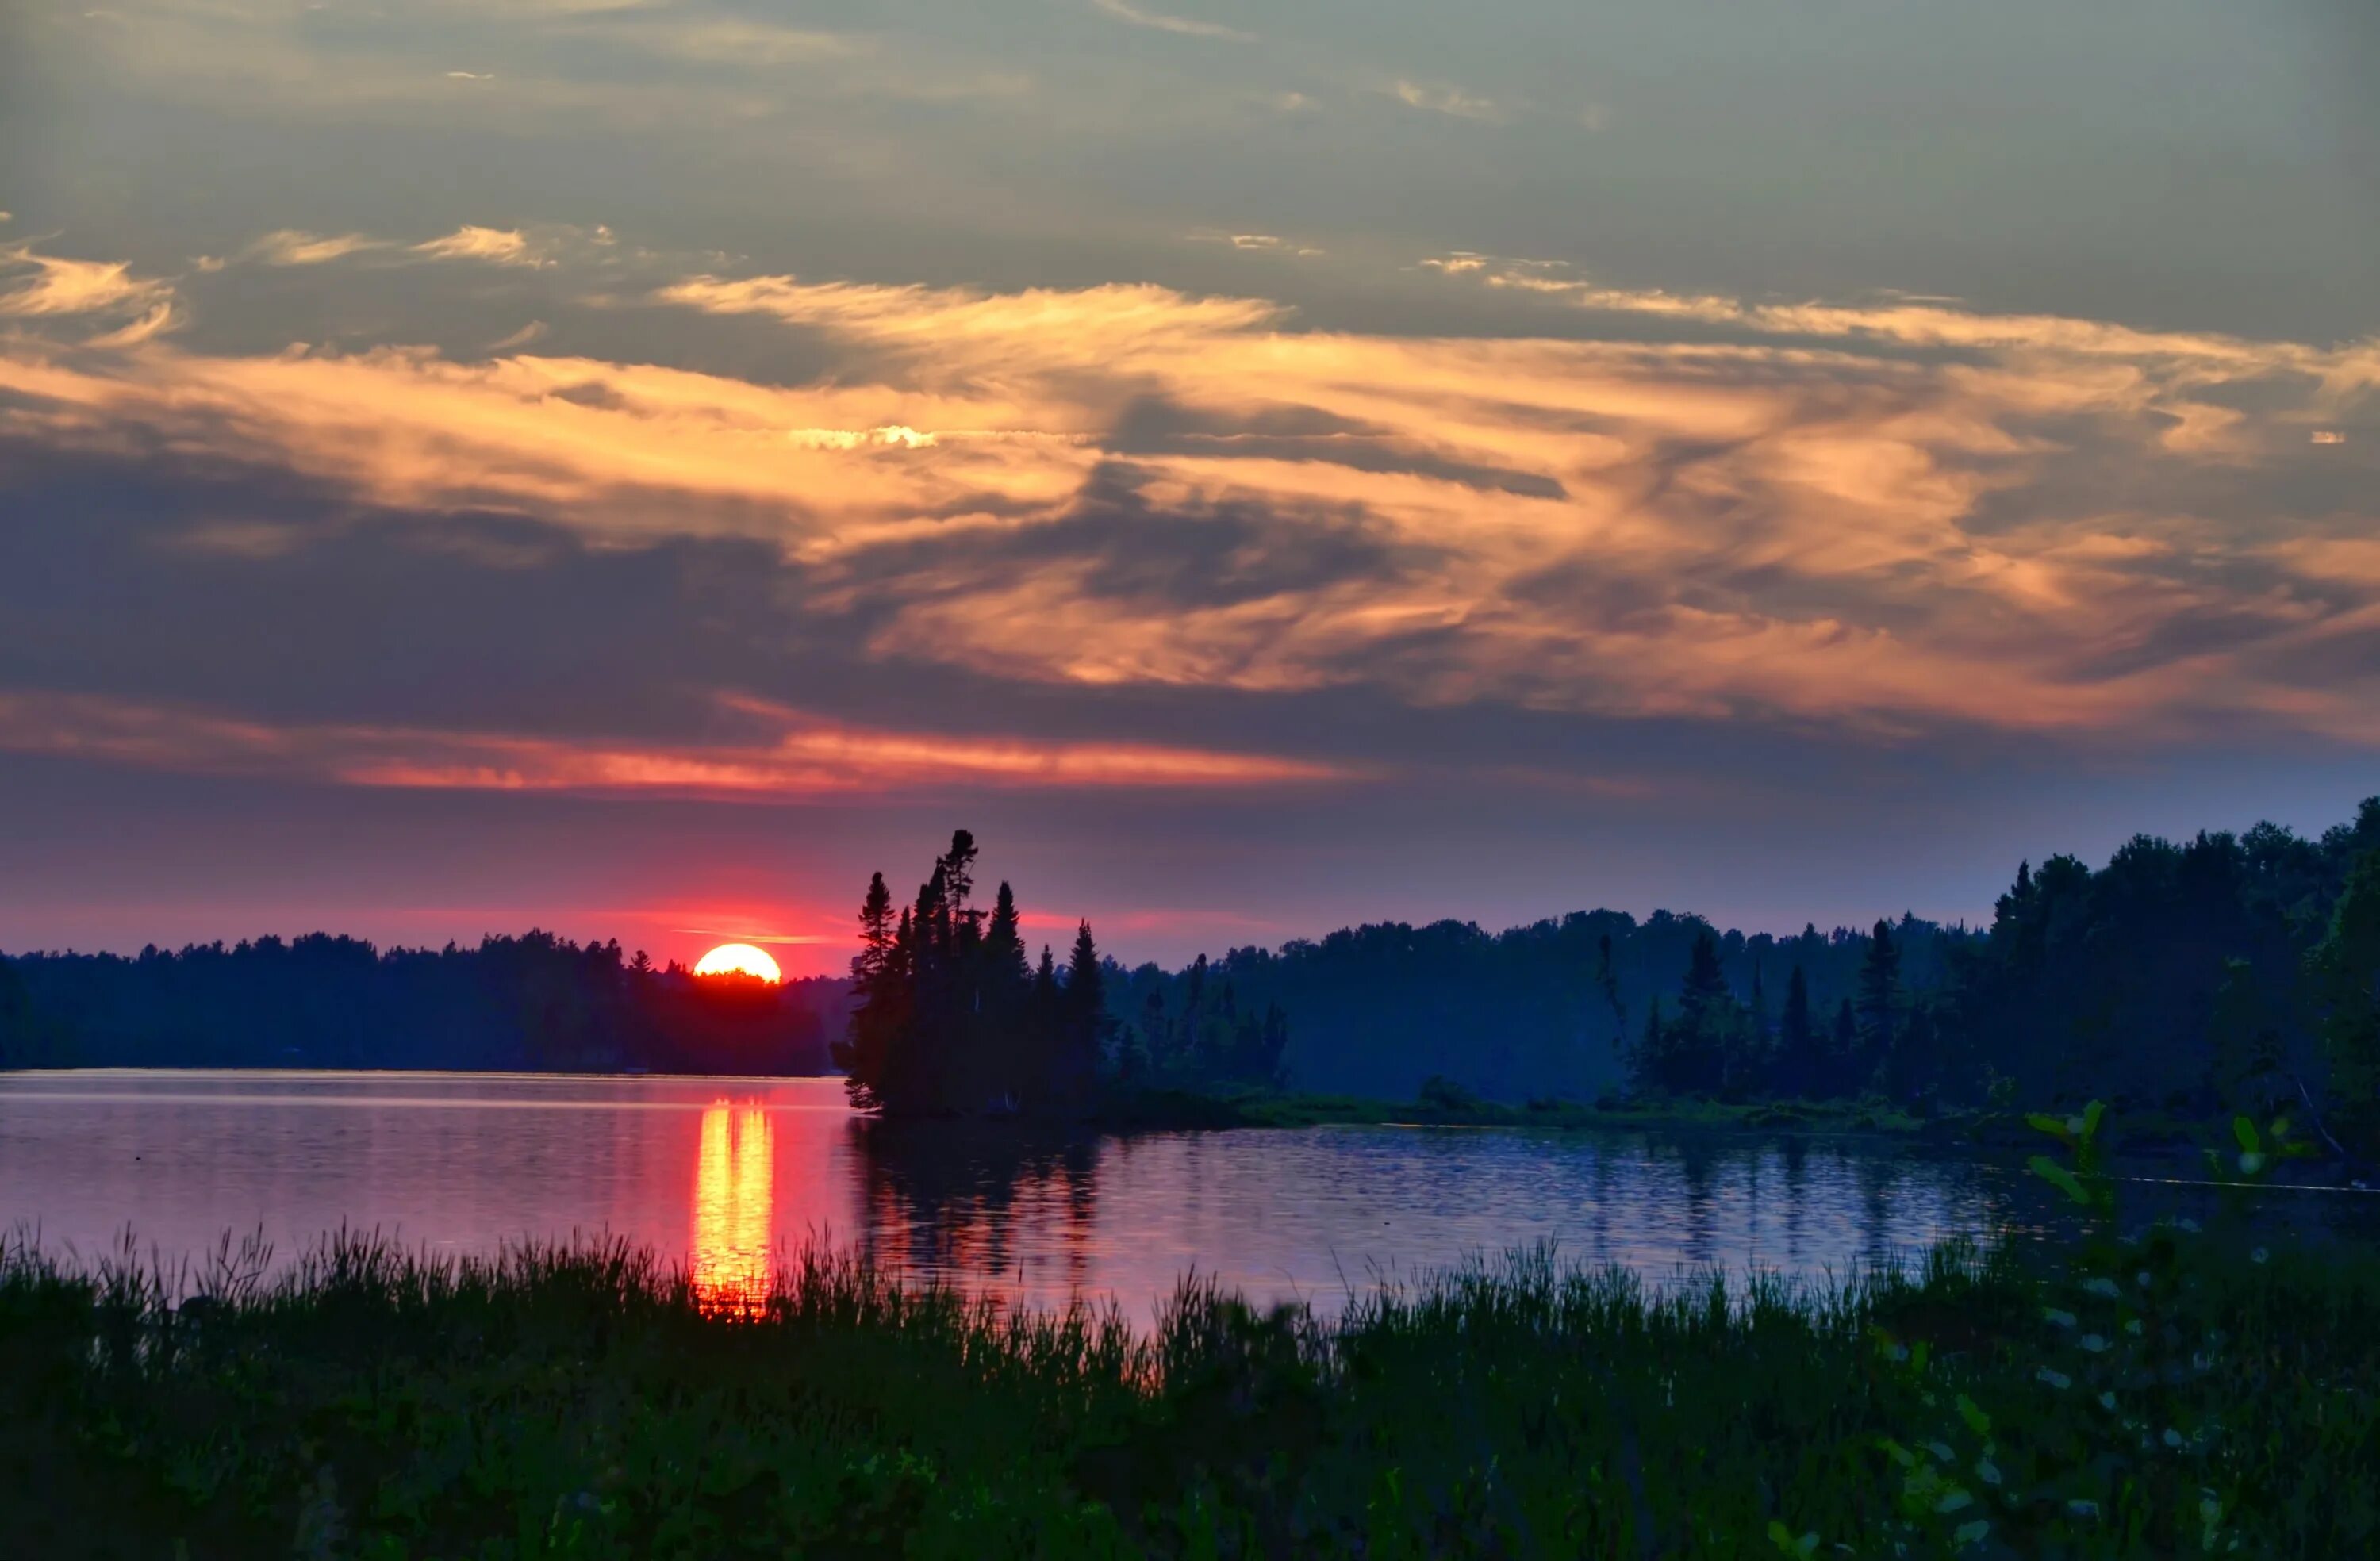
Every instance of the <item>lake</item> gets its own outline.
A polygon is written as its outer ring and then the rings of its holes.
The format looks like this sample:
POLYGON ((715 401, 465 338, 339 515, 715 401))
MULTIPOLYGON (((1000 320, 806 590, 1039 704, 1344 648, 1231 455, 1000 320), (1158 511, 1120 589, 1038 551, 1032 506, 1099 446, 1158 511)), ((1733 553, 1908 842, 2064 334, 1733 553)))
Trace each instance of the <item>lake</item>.
MULTIPOLYGON (((1885 1141, 1706 1134, 1352 1127, 1040 1138, 992 1124, 869 1122, 846 1109, 840 1081, 338 1072, 110 1071, 0 1074, 0 1224, 86 1262, 133 1240, 171 1263, 260 1230, 283 1262, 344 1224, 440 1253, 492 1252, 508 1241, 611 1232, 686 1262, 706 1293, 732 1300, 808 1240, 859 1251, 889 1269, 951 1280, 1038 1304, 1111 1297, 1141 1317, 1191 1269, 1266 1300, 1297 1296, 1329 1311, 1355 1288, 1543 1240, 1574 1260, 1627 1265, 1656 1282, 1708 1267, 1816 1277, 1892 1258, 1957 1233, 2035 1240, 2060 1218, 2056 1197, 2014 1162, 1920 1152, 1885 1141)), ((2338 1192, 2266 1194, 2273 1223, 2373 1235, 2378 1200, 2338 1192)), ((2128 1206, 2204 1214, 2214 1206, 2207 1190, 2143 1184, 2127 1190, 2128 1206)))

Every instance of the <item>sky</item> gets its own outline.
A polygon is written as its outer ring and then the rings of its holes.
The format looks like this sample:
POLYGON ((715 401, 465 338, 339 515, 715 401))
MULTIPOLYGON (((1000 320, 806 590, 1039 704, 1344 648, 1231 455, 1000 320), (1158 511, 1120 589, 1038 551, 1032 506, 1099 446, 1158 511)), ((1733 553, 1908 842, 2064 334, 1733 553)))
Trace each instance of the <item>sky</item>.
POLYGON ((1694 911, 1750 930, 1984 914, 2022 858, 2267 818, 2316 831, 2380 789, 2380 15, 2364 0, 1025 0, 758 5, 637 0, 16 0, 0 33, 0 948, 124 949, 325 928, 413 944, 540 926, 687 960, 725 937, 771 940, 791 973, 837 968, 868 871, 905 890, 963 825, 1053 943, 1087 915, 1111 953, 1166 962, 1385 918, 1511 925, 1587 906, 1694 911))

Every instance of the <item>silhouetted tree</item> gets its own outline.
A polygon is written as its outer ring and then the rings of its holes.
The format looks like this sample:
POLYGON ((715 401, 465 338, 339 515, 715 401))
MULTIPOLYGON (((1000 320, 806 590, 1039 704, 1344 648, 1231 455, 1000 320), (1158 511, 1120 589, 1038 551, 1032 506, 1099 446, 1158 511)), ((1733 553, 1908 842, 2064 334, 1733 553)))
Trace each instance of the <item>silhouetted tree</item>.
POLYGON ((1861 969, 1857 1011, 1857 1056, 1848 1087, 1854 1090, 1872 1082, 1893 1048, 1898 1032, 1902 998, 1900 972, 1900 956, 1889 924, 1881 918, 1874 926, 1861 969))
POLYGON ((1774 1075, 1776 1094, 1790 1096, 1811 1096, 1825 1093, 1825 1052, 1812 1012, 1808 986, 1803 967, 1798 962, 1791 967, 1785 1003, 1780 1016, 1774 1075))
MULTIPOLYGON (((1063 981, 1045 946, 1038 973, 1027 966, 1017 901, 1011 884, 1001 882, 988 918, 971 904, 978 848, 971 832, 959 830, 895 925, 882 874, 873 876, 860 910, 861 948, 853 963, 853 991, 847 1035, 835 1054, 847 1070, 850 1096, 862 1108, 896 1116, 1078 1108, 1090 1102, 1113 1030, 1106 1010, 1105 973, 1087 923, 1082 924, 1063 981)), ((1260 1051, 1266 1035, 1259 1028, 1249 1044, 1260 1051)))
POLYGON ((2324 937, 2309 961, 2320 1011, 2320 1034, 2329 1073, 2328 1128, 2350 1151, 2368 1159, 2380 1157, 2380 847, 2364 851, 2356 858, 2324 937))
POLYGON ((1856 1091, 1860 1047, 1858 1026, 1851 998, 1847 997, 1841 999, 1835 1018, 1827 1061, 1827 1093, 1833 1095, 1856 1091))
POLYGON ((1047 1085, 1051 1098, 1062 1104, 1075 1104, 1087 1095, 1095 1082, 1109 1028, 1104 990, 1104 976, 1090 926, 1087 919, 1079 923, 1061 998, 1058 1053, 1047 1085))

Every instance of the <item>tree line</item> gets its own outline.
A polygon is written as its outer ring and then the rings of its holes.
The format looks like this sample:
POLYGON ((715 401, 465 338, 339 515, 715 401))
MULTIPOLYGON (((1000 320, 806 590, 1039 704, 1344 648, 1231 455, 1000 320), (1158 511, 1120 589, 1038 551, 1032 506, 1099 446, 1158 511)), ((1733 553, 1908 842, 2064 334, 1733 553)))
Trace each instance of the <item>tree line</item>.
MULTIPOLYGON (((1298 1089, 1410 1099, 1434 1075, 1496 1100, 1557 1095, 1585 1100, 1627 1087, 1627 1059, 1658 1000, 1670 1017, 1697 940, 1707 934, 1728 986, 1775 1010, 1784 1002, 1790 968, 1800 966, 1810 1009, 1827 1023, 1857 989, 1867 935, 1806 926, 1796 936, 1718 930, 1701 917, 1658 910, 1645 917, 1597 909, 1490 934, 1471 922, 1369 924, 1273 949, 1244 948, 1170 972, 1153 963, 1109 973, 1119 1035, 1176 1062, 1181 1074, 1195 1078, 1218 1053, 1219 1031, 1280 1012, 1294 1021, 1276 1030, 1277 1054, 1250 1056, 1237 1074, 1278 1070, 1298 1089), (1217 1024, 1226 1003, 1235 1017, 1217 1024)), ((1952 951, 1978 935, 1907 916, 1892 925, 1904 982, 1924 988, 1944 980, 1952 951)))
POLYGON ((641 951, 625 956, 616 941, 579 944, 541 930, 437 950, 390 948, 328 934, 143 950, 139 955, 29 953, 0 960, 0 1067, 290 1067, 747 1073, 824 1072, 829 1017, 840 1024, 840 984, 792 983, 780 987, 748 978, 697 977, 677 962, 657 965, 641 951))
POLYGON ((1377 924, 1166 969, 1104 960, 1084 922, 1062 966, 1046 946, 1029 962, 1014 891, 1002 882, 989 909, 976 902, 976 841, 960 830, 912 900, 896 905, 880 873, 868 885, 852 977, 751 991, 540 932, 440 950, 390 950, 324 935, 138 955, 26 955, 0 962, 0 1065, 265 1065, 798 1071, 841 1067, 860 1104, 893 1114, 1075 1110, 1107 1080, 1165 1085, 1267 1083, 1410 1099, 1433 1076, 1494 1099, 1594 1098, 1622 1092, 1748 1098, 1876 1097, 1919 1109, 2091 1099, 2194 1114, 2303 1108, 2323 1131, 2380 1155, 2380 797, 2313 839, 2271 824, 2176 841, 2136 836, 2096 869, 2069 854, 2021 865, 1987 926, 1942 926, 1907 914, 1858 930, 1744 935, 1690 915, 1585 911, 1492 935, 1469 923, 1377 924))
POLYGON ((1720 930, 1697 915, 1585 911, 1492 935, 1469 923, 1373 924, 1269 950, 1247 948, 1171 973, 1153 964, 1109 973, 1119 1023, 1184 1012, 1196 991, 1232 991, 1240 1009, 1281 1007, 1298 1020, 1281 1063, 1297 1087, 1407 1098, 1434 1077, 1501 1100, 1647 1094, 1743 1099, 1871 1097, 1921 1108, 2105 1100, 2192 1115, 2295 1108, 2380 1155, 2380 797, 2345 822, 2310 838, 2272 823, 2175 841, 2138 835, 2095 869, 2070 854, 2021 865, 1987 926, 1946 926, 1912 916, 1786 937, 1720 930))
POLYGON ((2315 841, 2266 823, 2242 835, 2204 831, 2186 843, 2136 836, 2097 870, 2069 855, 2021 865, 1985 936, 1951 944, 1939 981, 1921 987, 1907 981, 1894 927, 1880 920, 1863 941, 1856 981, 1829 1014, 1813 1002, 1803 966, 1790 963, 1782 1000, 1773 1009, 1758 969, 1748 993, 1726 978, 1714 934, 1699 931, 1670 1007, 1655 1007, 1624 1055, 1630 1082, 1638 1092, 1727 1097, 1875 1095, 1898 1104, 1981 1106, 2104 1099, 2188 1115, 2310 1113, 2318 1130, 2360 1155, 2380 1155, 2380 797, 2315 841))

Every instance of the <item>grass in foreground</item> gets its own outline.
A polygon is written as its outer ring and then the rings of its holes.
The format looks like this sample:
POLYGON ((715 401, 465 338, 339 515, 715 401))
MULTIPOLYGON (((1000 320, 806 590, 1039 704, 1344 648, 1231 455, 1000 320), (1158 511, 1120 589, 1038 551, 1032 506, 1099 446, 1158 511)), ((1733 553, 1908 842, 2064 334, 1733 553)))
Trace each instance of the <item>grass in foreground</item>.
POLYGON ((2380 1546, 2380 1258, 2358 1249, 2253 1256, 2204 1237, 2168 1231, 2078 1253, 2071 1272, 2025 1273, 2005 1257, 1949 1249, 1906 1277, 1870 1273, 1821 1291, 1770 1283, 1652 1295, 1622 1273, 1573 1271, 1537 1252, 1363 1300, 1335 1323, 1288 1309, 1262 1314, 1206 1285, 1186 1281, 1151 1330, 1107 1311, 1014 1315, 941 1289, 905 1289, 845 1261, 808 1258, 739 1319, 708 1315, 681 1274, 624 1246, 516 1252, 493 1264, 431 1262, 370 1240, 334 1240, 274 1285, 225 1274, 210 1302, 173 1309, 159 1280, 128 1264, 70 1274, 20 1252, 0 1260, 0 1530, 22 1555, 354 1556, 1105 1555, 2344 1556, 2380 1546))

